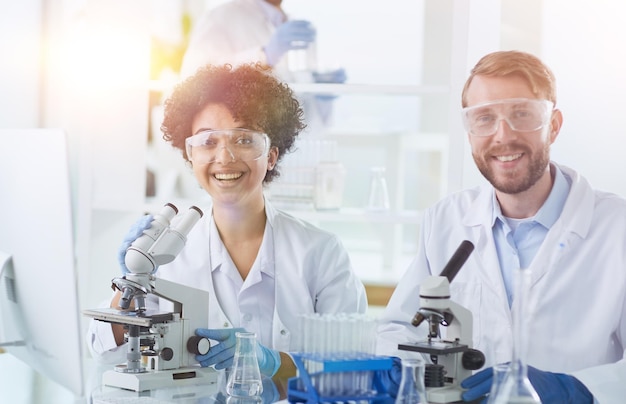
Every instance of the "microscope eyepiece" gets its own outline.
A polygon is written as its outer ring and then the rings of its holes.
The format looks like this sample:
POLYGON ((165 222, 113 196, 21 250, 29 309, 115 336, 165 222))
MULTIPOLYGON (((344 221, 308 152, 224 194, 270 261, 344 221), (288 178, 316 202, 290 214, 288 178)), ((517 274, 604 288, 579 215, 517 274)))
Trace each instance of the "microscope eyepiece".
POLYGON ((451 283, 474 249, 474 244, 467 240, 463 240, 444 268, 439 276, 444 276, 449 279, 447 280, 451 283))

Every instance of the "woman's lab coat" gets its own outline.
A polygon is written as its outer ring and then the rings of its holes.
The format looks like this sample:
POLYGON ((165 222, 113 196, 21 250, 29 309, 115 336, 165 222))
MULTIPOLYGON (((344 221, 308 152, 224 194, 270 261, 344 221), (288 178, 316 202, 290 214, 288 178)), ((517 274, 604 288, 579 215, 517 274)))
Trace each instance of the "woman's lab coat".
MULTIPOLYGON (((285 352, 293 351, 299 335, 298 316, 307 313, 330 313, 353 312, 364 313, 368 307, 364 286, 352 269, 347 252, 335 235, 315 227, 276 209, 266 200, 267 223, 271 226, 274 239, 275 285, 275 304, 272 323, 264 326, 271 328, 272 342, 262 341, 270 348, 285 352)), ((157 276, 175 282, 208 291, 210 295, 208 328, 230 328, 235 326, 227 316, 221 302, 217 300, 212 275, 209 248, 211 215, 206 214, 188 234, 186 245, 174 261, 158 269, 157 276)), ((92 320, 87 336, 87 343, 92 353, 100 362, 121 363, 125 361, 126 349, 125 344, 117 347, 113 338, 110 324, 92 320)), ((149 295, 145 305, 155 310, 159 306, 154 295, 149 295)), ((212 212, 209 206, 204 212, 212 212)))
MULTIPOLYGON (((623 359, 626 345, 626 200, 615 195, 593 190, 585 179, 572 169, 559 167, 571 182, 571 188, 561 216, 549 231, 530 267, 532 278, 528 301, 529 325, 527 363, 542 370, 572 374, 584 383, 600 403, 621 402, 626 398, 626 363, 623 359)), ((410 322, 419 308, 419 284, 425 277, 439 274, 462 241, 469 240, 475 245, 475 249, 450 285, 451 299, 470 310, 473 315, 473 345, 487 356, 487 366, 511 360, 513 345, 512 320, 492 233, 493 187, 485 186, 453 194, 424 213, 422 235, 417 255, 398 285, 382 317, 378 337, 378 353, 410 357, 409 352, 397 350, 397 344, 426 339, 426 321, 417 329, 410 322)))

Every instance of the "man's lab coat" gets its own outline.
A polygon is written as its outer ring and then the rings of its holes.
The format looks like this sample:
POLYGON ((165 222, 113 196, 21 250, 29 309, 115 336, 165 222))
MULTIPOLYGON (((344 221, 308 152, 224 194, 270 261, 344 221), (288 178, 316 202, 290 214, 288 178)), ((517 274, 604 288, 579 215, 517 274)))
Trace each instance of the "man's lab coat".
MULTIPOLYGON (((623 403, 626 398, 626 363, 623 359, 626 345, 626 200, 615 195, 593 190, 585 179, 572 169, 559 167, 571 183, 571 189, 560 217, 550 230, 531 265, 532 277, 527 306, 529 339, 527 363, 541 370, 572 374, 585 384, 600 403, 623 403)), ((416 328, 409 324, 419 307, 419 284, 426 277, 439 274, 462 241, 469 240, 475 245, 475 249, 450 285, 451 299, 470 310, 473 315, 473 345, 487 356, 487 366, 511 360, 513 348, 512 320, 492 233, 492 187, 484 186, 453 194, 425 212, 418 254, 399 283, 382 317, 378 337, 378 353, 405 356, 413 355, 405 351, 397 351, 397 344, 425 339, 427 322, 416 328)))
MULTIPOLYGON (((272 228, 274 242, 275 284, 275 304, 272 323, 264 326, 271 328, 272 341, 260 341, 269 348, 285 352, 295 350, 301 331, 298 323, 300 315, 311 313, 365 313, 368 305, 364 287, 352 269, 347 253, 336 236, 293 217, 275 208, 266 199, 266 212, 268 223, 272 228)), ((210 292, 208 328, 225 328, 238 327, 226 315, 222 303, 218 300, 212 276, 210 255, 208 251, 211 215, 206 213, 188 235, 186 245, 174 261, 158 269, 157 276, 168 280, 210 292)), ((116 346, 109 323, 92 320, 87 336, 87 343, 92 353, 99 361, 109 363, 121 363, 125 361, 126 345, 116 346)), ((157 304, 152 294, 145 304, 149 308, 157 309, 157 304)), ((210 207, 203 212, 212 212, 210 207)))

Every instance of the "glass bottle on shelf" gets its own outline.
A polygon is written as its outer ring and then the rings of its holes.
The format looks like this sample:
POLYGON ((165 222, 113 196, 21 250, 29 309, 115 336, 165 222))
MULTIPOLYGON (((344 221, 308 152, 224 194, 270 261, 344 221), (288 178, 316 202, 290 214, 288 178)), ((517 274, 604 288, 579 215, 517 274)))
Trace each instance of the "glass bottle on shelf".
POLYGON ((369 195, 367 207, 367 211, 388 211, 390 206, 389 197, 385 175, 385 167, 371 167, 370 171, 371 175, 369 195))
POLYGON ((401 381, 396 399, 394 404, 427 404, 424 380, 424 362, 420 359, 402 359, 401 363, 402 369, 402 374, 401 381))
MULTIPOLYGON (((513 330, 514 334, 513 355, 513 359, 509 365, 509 369, 500 385, 497 389, 495 397, 492 402, 495 404, 540 404, 541 402, 538 394, 532 385, 528 377, 528 370, 526 360, 526 356, 528 344, 527 311, 529 290, 531 278, 531 271, 528 269, 516 269, 514 272, 514 281, 515 289, 513 307, 513 330)), ((497 382, 496 377, 493 382, 497 382)))
POLYGON ((341 208, 345 183, 346 170, 343 164, 338 160, 337 141, 324 140, 319 143, 320 147, 320 160, 317 165, 315 171, 314 207, 318 210, 337 210, 341 208))
POLYGON ((232 369, 227 381, 226 390, 230 396, 239 397, 253 397, 260 396, 263 390, 262 381, 256 354, 257 343, 256 340, 256 334, 252 332, 236 332, 236 345, 232 369))

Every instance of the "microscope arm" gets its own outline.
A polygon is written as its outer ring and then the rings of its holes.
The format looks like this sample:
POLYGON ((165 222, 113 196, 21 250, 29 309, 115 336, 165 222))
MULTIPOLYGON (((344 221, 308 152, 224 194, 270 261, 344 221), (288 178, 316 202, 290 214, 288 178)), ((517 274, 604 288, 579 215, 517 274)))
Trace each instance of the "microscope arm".
MULTIPOLYGON (((208 320, 209 292, 177 283, 159 278, 154 278, 152 282, 153 285, 151 293, 168 301, 174 305, 174 312, 179 313, 183 324, 183 343, 187 345, 190 339, 195 337, 196 328, 208 328, 208 320)), ((190 365, 197 364, 194 353, 185 349, 186 357, 183 359, 184 365, 190 365)))

